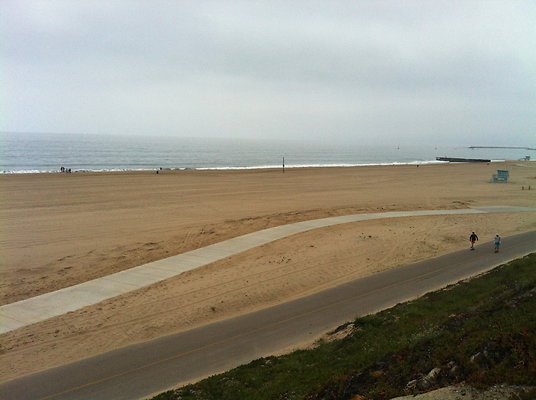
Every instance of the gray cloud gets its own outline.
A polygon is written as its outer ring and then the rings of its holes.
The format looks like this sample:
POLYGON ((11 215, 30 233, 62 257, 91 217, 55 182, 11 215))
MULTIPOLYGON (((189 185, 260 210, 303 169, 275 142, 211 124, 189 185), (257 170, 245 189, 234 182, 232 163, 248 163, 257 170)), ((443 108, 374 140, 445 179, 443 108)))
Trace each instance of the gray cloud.
POLYGON ((344 140, 397 139, 450 142, 485 139, 489 142, 534 143, 536 96, 536 30, 533 23, 536 16, 536 5, 531 1, 407 2, 388 1, 282 2, 211 1, 189 2, 161 1, 7 1, 0 3, 0 20, 2 28, 3 109, 7 110, 0 129, 14 131, 40 131, 290 138, 332 138, 344 140))

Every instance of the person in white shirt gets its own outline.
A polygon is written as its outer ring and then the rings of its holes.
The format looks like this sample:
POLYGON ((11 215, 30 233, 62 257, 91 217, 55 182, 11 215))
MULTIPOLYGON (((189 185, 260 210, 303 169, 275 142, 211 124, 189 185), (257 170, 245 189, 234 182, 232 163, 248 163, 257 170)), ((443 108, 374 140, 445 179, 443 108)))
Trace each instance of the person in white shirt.
POLYGON ((499 248, 501 243, 501 238, 497 232, 494 239, 495 253, 499 252, 499 248))

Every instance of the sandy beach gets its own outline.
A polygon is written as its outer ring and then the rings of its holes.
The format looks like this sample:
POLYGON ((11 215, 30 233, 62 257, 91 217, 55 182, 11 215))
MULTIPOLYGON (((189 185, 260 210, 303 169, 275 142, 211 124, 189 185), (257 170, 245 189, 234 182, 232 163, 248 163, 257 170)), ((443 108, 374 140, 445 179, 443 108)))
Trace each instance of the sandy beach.
MULTIPOLYGON (((285 170, 185 171, 98 173, 0 175, 2 199, 0 203, 2 258, 0 297, 1 304, 11 303, 268 227, 329 216, 386 211, 462 208, 493 205, 536 206, 536 162, 508 162, 497 163, 290 169, 285 170), (490 184, 490 177, 498 169, 509 169, 509 184, 490 184)), ((99 304, 1 335, 0 377, 3 381, 131 344, 162 336, 292 299, 366 275, 467 247, 469 234, 475 230, 481 241, 490 241, 496 232, 504 236, 536 229, 536 211, 511 214, 489 214, 418 217, 360 222, 319 229, 282 239, 99 304)))

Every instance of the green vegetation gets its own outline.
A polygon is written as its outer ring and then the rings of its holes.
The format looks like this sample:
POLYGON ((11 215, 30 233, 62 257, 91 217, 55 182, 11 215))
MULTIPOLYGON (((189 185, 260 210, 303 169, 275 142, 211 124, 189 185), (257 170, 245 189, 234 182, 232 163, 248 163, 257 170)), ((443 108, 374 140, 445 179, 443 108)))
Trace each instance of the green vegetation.
POLYGON ((527 385, 536 385, 536 253, 502 266, 476 279, 454 285, 376 314, 357 319, 352 334, 341 340, 322 343, 315 349, 297 351, 281 357, 262 358, 223 374, 156 396, 153 400, 188 400, 193 399, 236 400, 277 399, 332 400, 361 398, 370 399, 384 399, 426 391, 463 381, 478 388, 500 383, 527 385))

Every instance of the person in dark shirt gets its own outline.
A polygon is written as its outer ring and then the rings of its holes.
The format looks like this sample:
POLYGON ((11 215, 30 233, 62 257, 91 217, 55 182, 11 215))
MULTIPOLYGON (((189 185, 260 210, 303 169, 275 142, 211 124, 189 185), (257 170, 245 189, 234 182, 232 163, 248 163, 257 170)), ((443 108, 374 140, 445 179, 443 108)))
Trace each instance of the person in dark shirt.
POLYGON ((474 250, 474 245, 477 240, 478 242, 478 236, 474 233, 476 232, 472 232, 472 233, 469 238, 469 239, 471 243, 471 250, 474 250))

